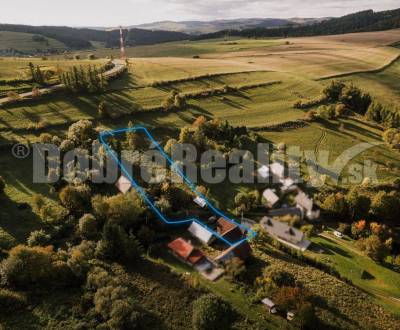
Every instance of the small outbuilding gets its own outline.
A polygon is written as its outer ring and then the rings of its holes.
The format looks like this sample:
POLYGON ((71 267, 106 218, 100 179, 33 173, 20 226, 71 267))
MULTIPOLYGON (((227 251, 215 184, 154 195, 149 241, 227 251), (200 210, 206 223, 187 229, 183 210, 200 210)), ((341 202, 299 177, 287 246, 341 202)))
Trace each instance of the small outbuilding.
POLYGON ((262 303, 267 309, 271 314, 276 314, 277 312, 277 308, 275 304, 273 301, 267 298, 266 298, 262 300, 262 303))
POLYGON ((279 197, 274 191, 270 189, 266 189, 263 193, 263 198, 266 200, 268 207, 272 207, 278 202, 280 198, 279 197))

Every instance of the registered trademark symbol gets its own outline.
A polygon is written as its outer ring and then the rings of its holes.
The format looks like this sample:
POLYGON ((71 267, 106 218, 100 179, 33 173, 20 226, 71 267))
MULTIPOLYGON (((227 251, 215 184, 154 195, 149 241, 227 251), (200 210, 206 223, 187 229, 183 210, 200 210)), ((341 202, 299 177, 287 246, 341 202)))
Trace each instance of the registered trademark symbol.
POLYGON ((30 154, 30 149, 28 146, 21 144, 15 144, 12 148, 12 154, 15 158, 22 159, 27 158, 30 154))

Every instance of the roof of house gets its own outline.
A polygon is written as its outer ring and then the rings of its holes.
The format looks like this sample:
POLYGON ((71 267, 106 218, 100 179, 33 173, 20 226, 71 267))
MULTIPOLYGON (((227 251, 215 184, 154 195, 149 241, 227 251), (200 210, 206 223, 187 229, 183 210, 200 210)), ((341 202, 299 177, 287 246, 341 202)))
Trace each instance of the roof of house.
POLYGON ((197 197, 193 200, 193 201, 202 208, 204 208, 206 206, 206 202, 203 198, 197 197))
POLYGON ((250 256, 252 251, 250 246, 248 242, 246 241, 245 241, 241 243, 230 247, 222 252, 222 253, 214 259, 218 261, 228 259, 235 256, 243 260, 245 260, 250 256))
POLYGON ((308 211, 312 211, 313 207, 313 200, 307 196, 304 192, 299 192, 297 196, 295 198, 296 204, 302 207, 308 211))
POLYGON ((121 176, 118 180, 115 185, 119 191, 125 194, 131 189, 132 185, 129 179, 128 180, 125 176, 121 176))
POLYGON ((286 188, 288 188, 292 186, 293 184, 294 186, 295 181, 291 178, 283 178, 285 179, 280 179, 280 183, 286 188))
POLYGON ((263 166, 258 169, 257 171, 259 175, 263 178, 268 178, 270 173, 270 170, 268 166, 263 165, 263 166))
POLYGON ((285 169, 283 165, 279 163, 275 162, 277 163, 273 163, 270 165, 270 169, 273 174, 279 177, 283 177, 284 175, 284 171, 285 169))
POLYGON ((174 253, 183 259, 194 265, 195 264, 201 260, 204 256, 204 254, 182 238, 177 238, 177 239, 169 243, 168 246, 174 253))
POLYGON ((217 229, 218 233, 222 236, 233 229, 237 227, 238 226, 234 223, 225 219, 225 218, 222 217, 217 220, 217 229))
POLYGON ((282 208, 269 210, 268 215, 268 216, 272 218, 276 217, 280 217, 289 215, 293 216, 297 216, 301 218, 303 217, 303 214, 301 209, 297 207, 286 207, 282 208))
POLYGON ((300 243, 305 238, 304 233, 297 229, 292 227, 287 224, 283 222, 279 221, 266 217, 264 217, 260 223, 265 230, 270 234, 283 240, 295 244, 300 243))
POLYGON ((211 232, 206 228, 202 226, 198 223, 196 222, 192 222, 192 223, 188 229, 188 230, 191 234, 197 238, 202 242, 206 244, 208 244, 213 237, 213 233, 211 232))
POLYGON ((273 301, 267 298, 266 298, 262 300, 262 303, 267 306, 271 308, 275 307, 276 306, 275 303, 271 302, 273 301))
POLYGON ((278 202, 280 198, 279 197, 274 191, 270 189, 266 189, 263 193, 263 196, 264 198, 268 203, 271 207, 273 206, 278 202))

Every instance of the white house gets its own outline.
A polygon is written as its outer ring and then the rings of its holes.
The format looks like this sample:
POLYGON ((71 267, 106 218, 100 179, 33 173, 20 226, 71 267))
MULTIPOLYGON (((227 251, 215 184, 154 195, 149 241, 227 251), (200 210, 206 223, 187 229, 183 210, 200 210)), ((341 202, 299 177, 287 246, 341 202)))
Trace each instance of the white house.
POLYGON ((273 207, 279 200, 280 199, 274 191, 270 189, 268 189, 263 192, 263 198, 266 200, 269 207, 273 207))
POLYGON ((213 233, 211 232, 206 228, 202 226, 198 223, 196 222, 192 222, 192 223, 188 229, 189 232, 195 237, 203 243, 206 244, 210 244, 213 239, 213 233))
POLYGON ((284 173, 285 169, 283 165, 279 163, 275 162, 270 165, 270 170, 274 176, 275 176, 279 179, 283 179, 284 177, 284 173))
POLYGON ((262 178, 267 179, 269 177, 270 171, 269 167, 264 165, 263 166, 259 168, 257 172, 258 172, 258 173, 262 178))

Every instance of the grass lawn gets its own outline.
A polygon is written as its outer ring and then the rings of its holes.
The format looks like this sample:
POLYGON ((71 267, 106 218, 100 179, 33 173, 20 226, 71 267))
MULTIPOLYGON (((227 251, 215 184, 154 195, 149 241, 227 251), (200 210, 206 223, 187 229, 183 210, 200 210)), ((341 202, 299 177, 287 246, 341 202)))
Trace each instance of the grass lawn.
POLYGON ((25 243, 31 231, 40 229, 42 225, 38 216, 29 207, 25 209, 20 209, 18 205, 24 203, 31 203, 33 194, 41 194, 51 199, 55 197, 49 194, 50 187, 44 184, 33 184, 32 158, 20 160, 13 157, 9 151, 3 149, 0 154, 0 174, 4 179, 6 183, 5 195, 0 197, 0 237, 5 237, 17 243, 25 243))
POLYGON ((377 301, 385 305, 398 315, 400 316, 400 274, 397 272, 381 265, 364 255, 353 245, 356 242, 347 237, 341 240, 336 238, 331 232, 325 232, 323 236, 313 237, 311 241, 317 245, 310 251, 306 252, 306 255, 334 267, 342 276, 349 279, 358 287, 375 296, 377 301), (323 249, 324 253, 318 253, 319 248, 323 249))

